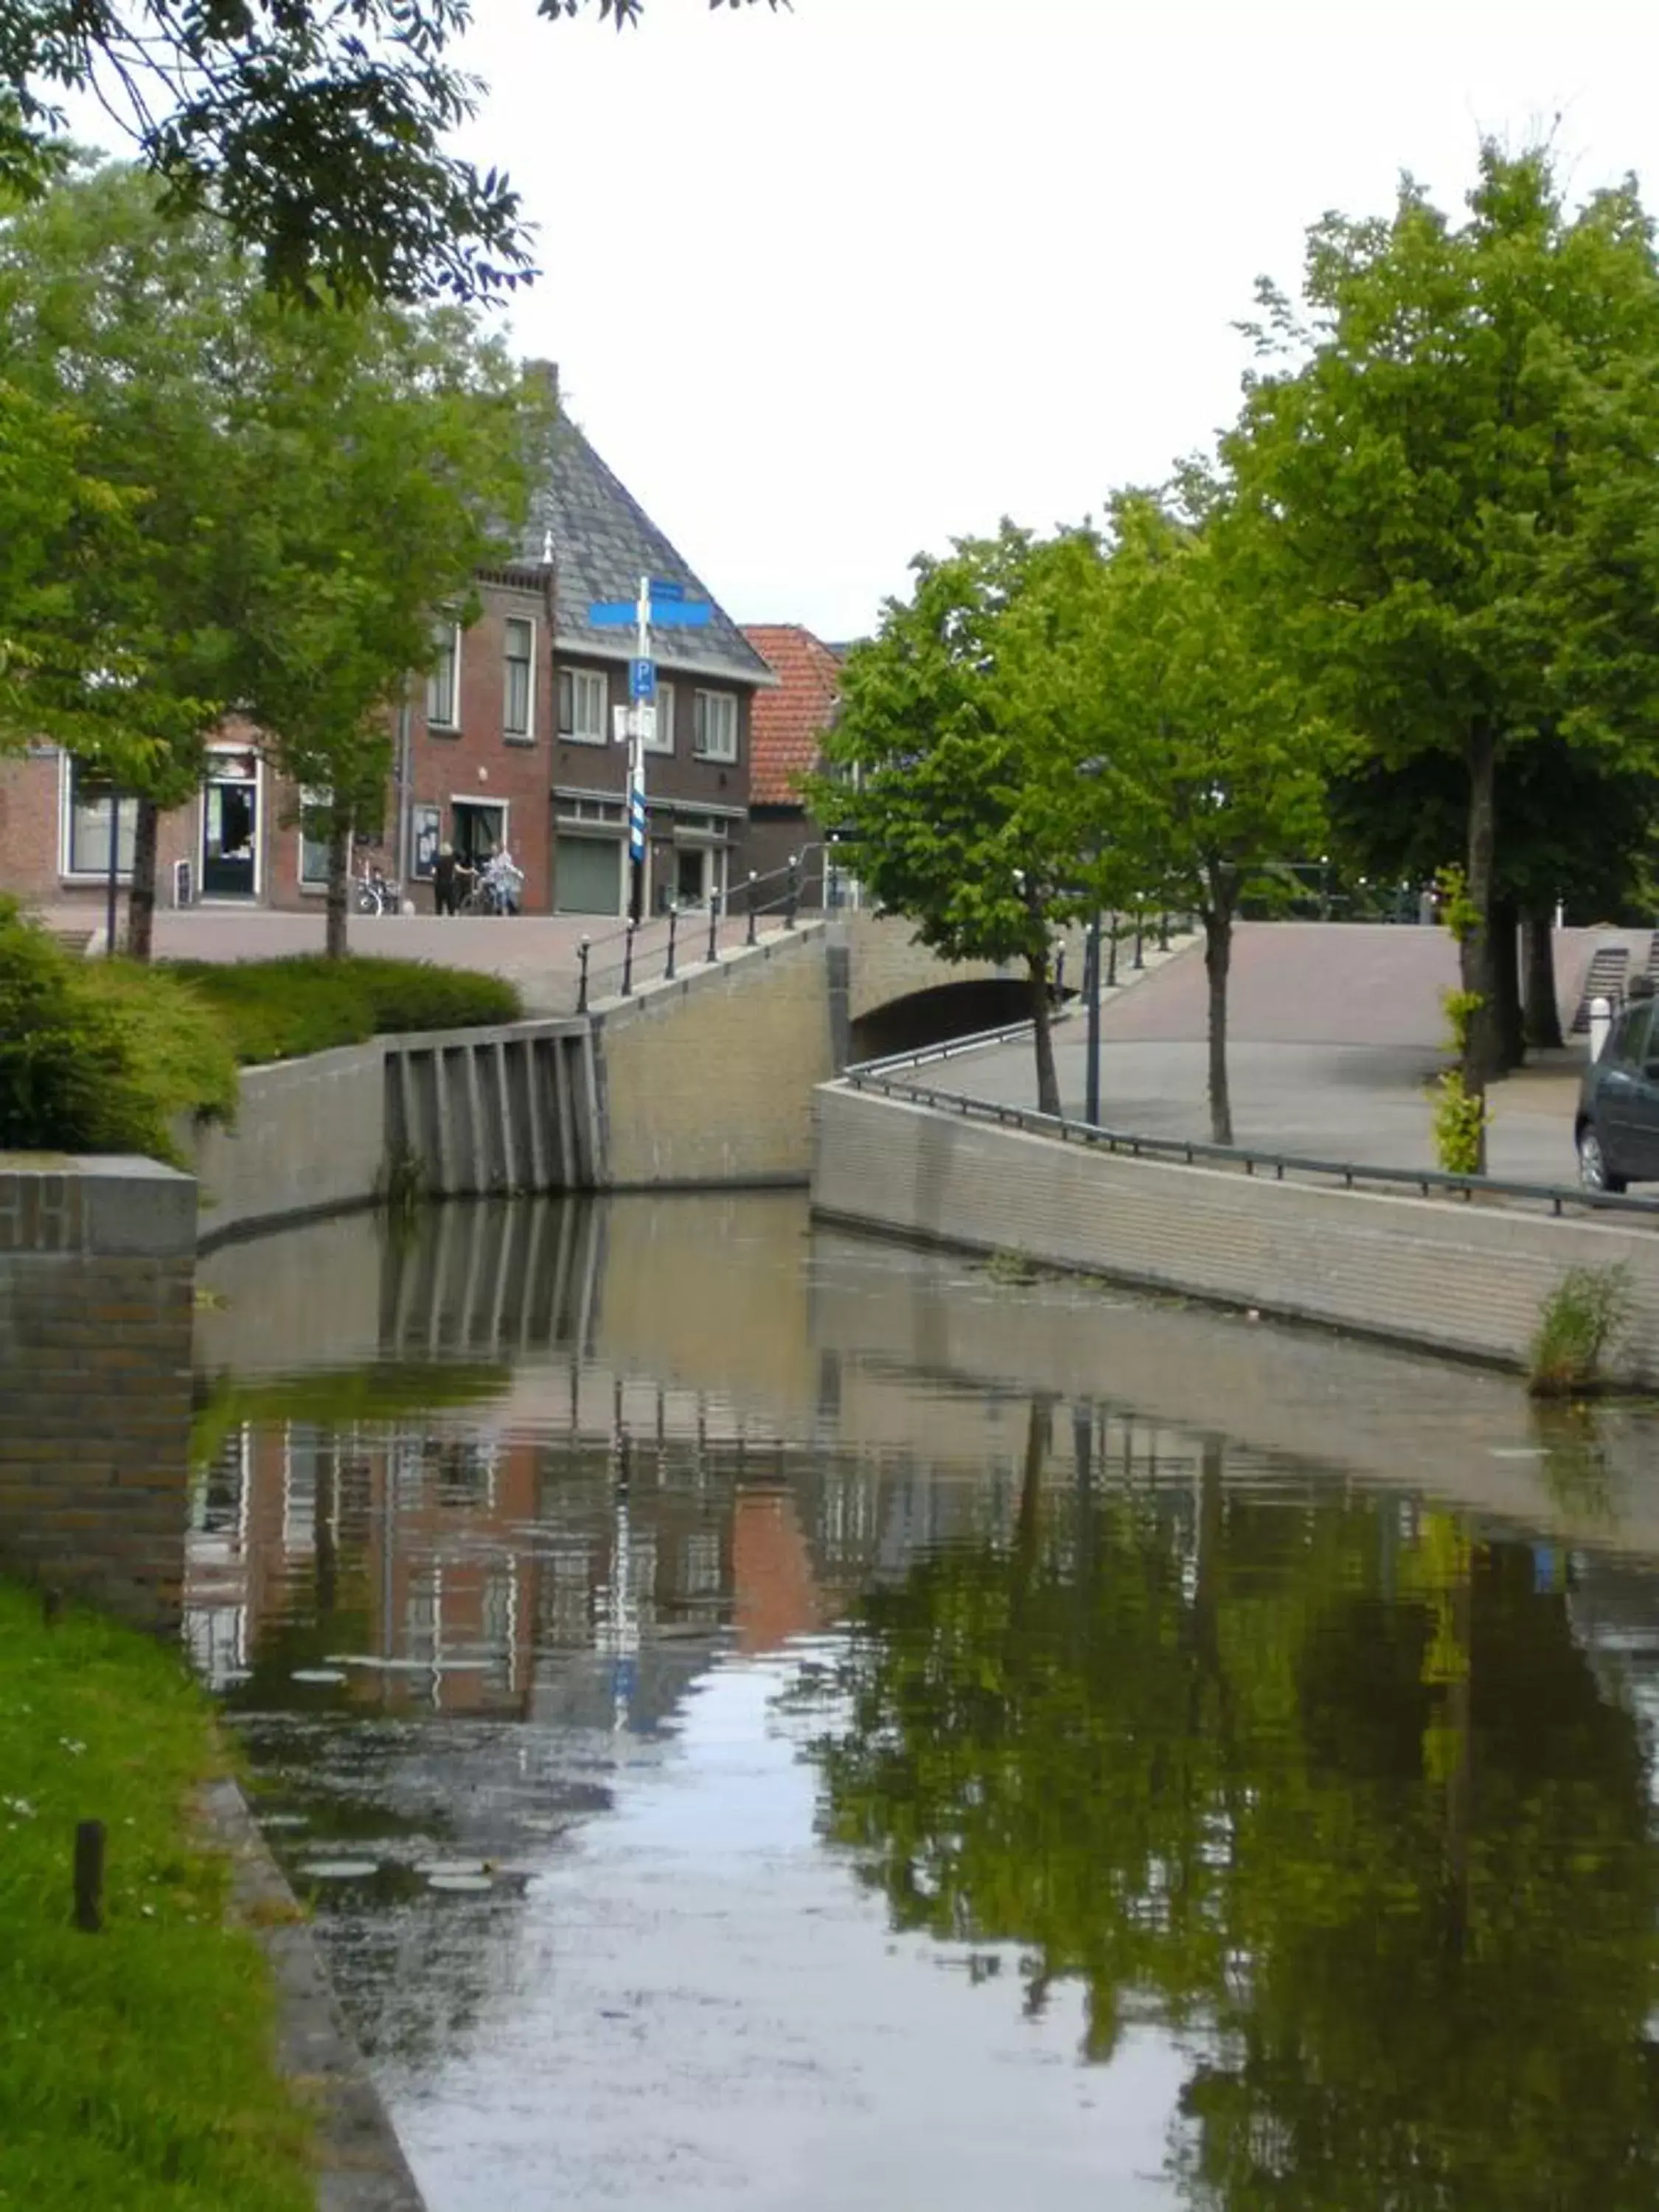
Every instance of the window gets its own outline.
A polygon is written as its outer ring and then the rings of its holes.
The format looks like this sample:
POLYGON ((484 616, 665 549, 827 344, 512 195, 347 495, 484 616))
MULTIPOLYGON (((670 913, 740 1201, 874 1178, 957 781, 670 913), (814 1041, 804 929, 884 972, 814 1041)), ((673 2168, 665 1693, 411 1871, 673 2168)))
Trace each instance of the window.
POLYGON ((302 789, 299 795, 300 883, 306 889, 325 888, 328 881, 331 834, 331 795, 325 789, 302 789))
MULTIPOLYGON (((116 802, 89 764, 63 756, 64 872, 71 875, 106 875, 109 865, 112 807, 116 802)), ((120 804, 116 831, 118 874, 131 875, 137 804, 130 798, 120 804)))
POLYGON ((735 762, 737 756, 738 702, 734 695, 699 690, 694 694, 693 755, 713 760, 735 762))
POLYGON ((674 751, 674 715, 675 698, 673 684, 659 680, 657 687, 655 735, 645 750, 656 753, 671 754, 674 751))
POLYGON ((503 732, 507 738, 529 738, 532 737, 534 623, 531 618, 508 617, 504 625, 503 732))
POLYGON ((427 701, 427 720, 429 726, 453 728, 458 726, 458 698, 460 646, 459 627, 451 621, 437 623, 433 633, 434 656, 428 679, 427 701))
POLYGON ((1638 1067, 1645 1066, 1650 1030, 1653 1018, 1654 1006, 1650 1001, 1635 1006, 1624 1018, 1618 1037, 1614 1052, 1608 1056, 1626 1064, 1638 1067))
POLYGON ((580 669, 564 669, 559 675, 559 728, 561 736, 573 741, 589 744, 604 744, 607 740, 608 685, 605 674, 580 669))

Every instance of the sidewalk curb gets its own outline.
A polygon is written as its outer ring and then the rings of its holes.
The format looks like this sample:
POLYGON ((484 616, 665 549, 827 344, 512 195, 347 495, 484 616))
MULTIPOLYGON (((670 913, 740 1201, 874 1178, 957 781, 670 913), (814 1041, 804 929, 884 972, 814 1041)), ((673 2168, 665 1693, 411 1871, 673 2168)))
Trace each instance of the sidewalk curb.
POLYGON ((330 1982, 315 1935, 255 1823, 240 1786, 224 1778, 204 1787, 199 1802, 206 1837, 232 1862, 232 1917, 254 1931, 270 1964, 278 2000, 277 2063, 314 2112, 318 2212, 426 2212, 426 2205, 330 1982))

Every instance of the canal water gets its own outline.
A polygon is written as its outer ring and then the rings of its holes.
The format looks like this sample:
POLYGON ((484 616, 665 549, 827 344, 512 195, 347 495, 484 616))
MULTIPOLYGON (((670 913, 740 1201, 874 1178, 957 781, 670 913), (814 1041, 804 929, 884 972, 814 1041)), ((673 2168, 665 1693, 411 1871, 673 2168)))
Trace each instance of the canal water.
POLYGON ((1089 2212, 1158 2207, 1613 2212, 1659 2203, 1658 1427, 1640 1410, 1539 1418, 1509 1379, 813 1231, 795 1197, 449 1207, 392 1236, 362 1218, 230 1248, 204 1264, 185 1622, 191 1651, 246 1747, 258 1817, 316 1922, 343 2001, 434 2212, 1089 2212))

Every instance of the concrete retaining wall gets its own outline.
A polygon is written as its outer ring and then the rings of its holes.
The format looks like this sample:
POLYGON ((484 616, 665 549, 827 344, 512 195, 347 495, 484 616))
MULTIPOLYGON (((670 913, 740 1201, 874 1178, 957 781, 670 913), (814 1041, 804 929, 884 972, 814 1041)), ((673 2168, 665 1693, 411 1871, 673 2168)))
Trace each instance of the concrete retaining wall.
POLYGON ((1559 1219, 1477 1202, 1376 1195, 1125 1158, 869 1094, 830 1087, 817 1095, 813 1207, 822 1217, 976 1251, 1020 1250, 1039 1261, 1510 1366, 1523 1364, 1542 1304, 1569 1267, 1629 1265, 1636 1299, 1635 1322, 1615 1364, 1619 1381, 1659 1384, 1659 1233, 1606 1219, 1559 1219))
POLYGON ((196 1192, 191 1179, 141 1158, 0 1158, 0 1565, 86 1595, 127 1621, 158 1632, 175 1632, 181 1618, 189 1434, 196 1192))
POLYGON ((629 1188, 656 1185, 805 1183, 811 1171, 813 1088, 834 1073, 828 951, 824 928, 817 924, 764 940, 751 951, 596 1011, 593 1018, 600 1081, 602 1187, 629 1188))

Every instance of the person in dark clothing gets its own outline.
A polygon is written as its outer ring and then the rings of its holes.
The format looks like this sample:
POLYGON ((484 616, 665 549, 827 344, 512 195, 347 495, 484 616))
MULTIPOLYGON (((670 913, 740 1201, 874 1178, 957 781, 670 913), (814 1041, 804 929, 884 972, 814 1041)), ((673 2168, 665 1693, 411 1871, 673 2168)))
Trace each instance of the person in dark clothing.
POLYGON ((435 913, 440 915, 453 915, 458 911, 459 870, 453 850, 447 842, 441 846, 433 870, 433 878, 435 913))

